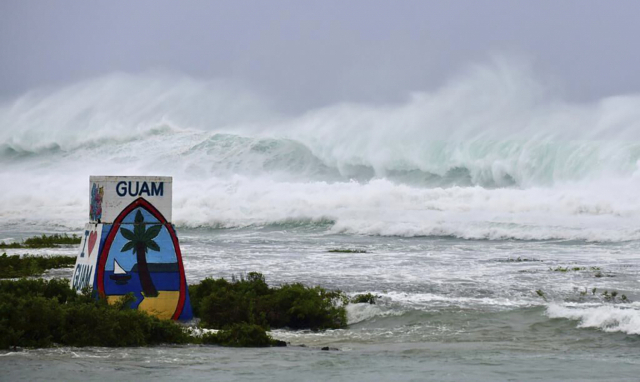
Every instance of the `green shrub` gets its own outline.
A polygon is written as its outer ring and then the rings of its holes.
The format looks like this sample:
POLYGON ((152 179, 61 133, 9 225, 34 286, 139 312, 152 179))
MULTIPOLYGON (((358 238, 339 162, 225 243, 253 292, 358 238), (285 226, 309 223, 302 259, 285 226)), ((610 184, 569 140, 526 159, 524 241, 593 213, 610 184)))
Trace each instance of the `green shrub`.
POLYGON ((266 329, 288 327, 294 329, 306 329, 317 330, 343 328, 347 325, 346 312, 343 305, 347 302, 345 297, 340 291, 328 291, 320 287, 306 287, 300 283, 288 284, 273 288, 267 285, 263 275, 254 272, 238 280, 234 279, 230 282, 223 279, 206 279, 199 283, 189 287, 190 296, 195 315, 201 319, 201 325, 208 328, 219 329, 230 328, 233 324, 241 323, 258 325, 266 329))
POLYGON ((0 295, 8 295, 19 298, 42 297, 49 299, 54 299, 61 303, 65 303, 69 301, 77 300, 82 295, 78 295, 75 290, 71 289, 69 285, 69 281, 65 279, 54 279, 50 280, 36 279, 23 279, 15 281, 0 280, 0 295))
POLYGON ((38 279, 0 280, 0 350, 13 347, 84 346, 103 346, 110 347, 197 343, 214 344, 225 346, 286 346, 284 342, 272 339, 265 331, 273 327, 284 327, 316 330, 345 327, 347 322, 344 305, 348 301, 340 291, 328 291, 320 287, 310 288, 298 283, 272 288, 267 285, 263 276, 258 273, 251 273, 239 280, 207 279, 189 288, 195 316, 201 318, 203 327, 225 329, 217 333, 205 335, 201 338, 194 337, 185 332, 181 326, 170 320, 161 320, 144 312, 127 308, 134 300, 133 294, 110 306, 105 299, 99 299, 89 291, 79 294, 70 288, 68 280, 60 279, 46 280, 38 279))
POLYGON ((11 346, 34 347, 44 347, 51 346, 59 334, 63 321, 63 310, 59 302, 39 296, 24 298, 19 298, 8 295, 0 295, 0 341, 0 348, 6 349, 11 346))
POLYGON ((46 347, 55 344, 70 346, 141 346, 168 343, 179 344, 199 342, 184 332, 180 326, 172 321, 164 321, 140 311, 127 308, 134 298, 132 294, 117 304, 109 305, 105 299, 97 299, 89 293, 78 294, 70 288, 68 280, 31 280, 24 279, 16 281, 0 281, 0 348, 5 349, 16 346, 25 347, 46 347))
POLYGON ((4 241, 0 241, 0 249, 18 249, 25 248, 24 244, 19 243, 15 242, 11 243, 5 243, 4 241))
POLYGON ((66 245, 75 245, 81 243, 81 237, 75 234, 69 236, 66 234, 55 234, 47 236, 43 234, 44 235, 27 238, 24 242, 25 245, 30 248, 37 248, 54 247, 61 244, 66 245))
POLYGON ((333 329, 347 327, 346 312, 343 306, 336 306, 335 302, 343 298, 340 292, 328 291, 320 287, 306 287, 300 283, 284 285, 279 288, 274 289, 274 293, 256 302, 261 316, 266 318, 269 325, 276 328, 287 327, 294 329, 310 329, 314 330, 333 329))
POLYGON ((66 245, 73 245, 81 243, 81 237, 74 234, 70 236, 66 234, 43 235, 28 238, 22 243, 8 243, 0 242, 0 248, 49 248, 56 247, 61 244, 66 245))
POLYGON ((161 320, 149 315, 144 312, 127 308, 134 299, 132 294, 118 304, 110 305, 104 300, 99 300, 93 304, 71 304, 67 310, 67 315, 63 328, 64 333, 60 342, 70 346, 100 346, 115 347, 156 345, 165 343, 182 344, 193 342, 190 336, 184 332, 180 326, 169 320, 161 320))
POLYGON ((43 256, 17 255, 7 256, 5 253, 0 256, 0 278, 14 278, 40 275, 48 269, 54 269, 72 267, 75 265, 76 257, 70 256, 53 256, 49 257, 43 256))
POLYGON ((352 303, 363 303, 376 304, 376 300, 379 296, 374 295, 370 293, 366 293, 368 294, 359 294, 353 297, 350 301, 352 303))
POLYGON ((281 346, 286 346, 286 342, 272 339, 260 325, 242 323, 232 325, 226 330, 222 330, 216 333, 207 333, 202 338, 202 344, 212 344, 229 347, 258 347, 281 346))

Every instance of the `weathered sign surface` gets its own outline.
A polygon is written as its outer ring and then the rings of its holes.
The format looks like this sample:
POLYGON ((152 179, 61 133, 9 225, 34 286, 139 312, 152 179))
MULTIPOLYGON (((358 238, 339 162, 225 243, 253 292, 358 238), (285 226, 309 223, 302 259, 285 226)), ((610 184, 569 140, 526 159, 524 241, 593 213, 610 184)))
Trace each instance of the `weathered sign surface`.
POLYGON ((90 177, 90 223, 86 226, 71 285, 79 291, 88 286, 112 302, 131 292, 136 298, 133 308, 144 310, 161 318, 180 320, 192 319, 192 313, 179 243, 174 227, 170 222, 172 204, 172 177, 90 177))
POLYGON ((102 224, 87 223, 81 241, 81 250, 78 256, 71 281, 72 287, 78 291, 88 287, 92 287, 94 283, 95 273, 101 238, 102 230, 102 224))
POLYGON ((172 177, 128 177, 106 176, 91 176, 90 181, 90 221, 97 223, 112 223, 124 208, 138 198, 143 198, 147 201, 164 216, 167 222, 171 222, 172 214, 172 177))

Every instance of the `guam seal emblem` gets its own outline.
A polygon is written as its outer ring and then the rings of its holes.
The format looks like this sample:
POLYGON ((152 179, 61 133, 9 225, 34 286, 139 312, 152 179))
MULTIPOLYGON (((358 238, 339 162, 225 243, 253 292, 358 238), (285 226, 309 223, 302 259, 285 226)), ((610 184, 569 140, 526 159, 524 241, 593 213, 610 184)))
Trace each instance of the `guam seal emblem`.
POLYGON ((183 313, 190 315, 191 309, 188 300, 186 283, 179 244, 173 226, 167 222, 160 212, 143 198, 138 198, 121 212, 114 222, 106 238, 97 270, 97 291, 111 301, 115 301, 132 292, 136 298, 133 308, 146 311, 160 318, 182 320, 186 318, 183 313))

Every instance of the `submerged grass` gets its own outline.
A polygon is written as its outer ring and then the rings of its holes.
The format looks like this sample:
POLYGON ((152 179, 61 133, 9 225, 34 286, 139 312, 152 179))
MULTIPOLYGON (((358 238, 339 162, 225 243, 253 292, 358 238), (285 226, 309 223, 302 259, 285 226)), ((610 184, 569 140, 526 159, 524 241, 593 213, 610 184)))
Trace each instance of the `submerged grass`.
POLYGON ((343 249, 337 248, 339 249, 331 249, 326 252, 333 253, 367 253, 367 251, 366 250, 356 249, 349 249, 347 248, 343 249))
POLYGON ((45 234, 25 239, 22 243, 10 243, 0 242, 0 249, 21 249, 28 248, 26 249, 45 248, 52 248, 57 247, 60 245, 73 245, 81 243, 81 237, 74 234, 70 236, 66 234, 43 235, 45 234))
MULTIPOLYGON (((614 290, 610 291, 605 289, 601 294, 597 294, 598 290, 595 287, 590 290, 585 287, 584 290, 578 290, 579 294, 580 297, 578 301, 584 301, 585 299, 592 300, 602 300, 606 302, 617 303, 628 303, 632 302, 625 294, 621 294, 618 299, 619 292, 614 290), (589 292, 591 295, 590 297, 589 292)), ((534 292, 546 302, 548 302, 547 296, 545 292, 539 289, 534 292)), ((570 297, 567 301, 573 301, 570 297)), ((577 290, 575 287, 574 290, 577 290)))
POLYGON ((509 262, 507 263, 516 262, 543 262, 543 260, 536 259, 530 258, 516 257, 518 258, 509 258, 502 260, 496 260, 499 262, 509 262))
POLYGON ((5 253, 0 256, 0 278, 14 278, 40 275, 49 269, 53 269, 73 267, 77 258, 73 256, 54 256, 50 257, 25 255, 24 256, 16 255, 9 256, 5 253))
MULTIPOLYGON (((619 293, 618 291, 610 291, 606 290, 601 293, 602 298, 606 301, 610 302, 614 302, 618 301, 616 299, 619 293)), ((632 302, 629 300, 625 294, 622 294, 619 299, 619 302, 626 303, 632 302)), ((593 289, 594 296, 596 292, 596 288, 593 289)))
POLYGON ((555 268, 549 268, 550 271, 564 273, 574 271, 572 272, 587 271, 595 271, 600 272, 602 268, 594 266, 588 267, 565 267, 559 266, 555 268))

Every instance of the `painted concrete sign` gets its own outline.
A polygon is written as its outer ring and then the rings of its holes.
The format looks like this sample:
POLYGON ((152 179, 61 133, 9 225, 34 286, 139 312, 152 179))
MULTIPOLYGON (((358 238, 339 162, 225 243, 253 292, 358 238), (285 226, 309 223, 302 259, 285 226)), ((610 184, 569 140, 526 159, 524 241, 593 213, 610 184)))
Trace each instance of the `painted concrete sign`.
POLYGON ((94 283, 96 266, 101 238, 102 229, 102 225, 87 223, 85 227, 84 233, 81 240, 81 251, 77 258, 76 264, 71 281, 72 287, 78 291, 80 291, 88 287, 92 287, 94 283))
POLYGON ((72 281, 72 285, 77 291, 89 286, 112 302, 131 292, 136 297, 135 308, 144 310, 161 318, 180 320, 192 319, 192 314, 180 248, 175 229, 171 223, 172 181, 171 177, 90 177, 90 223, 86 226, 72 281))
POLYGON ((97 223, 112 223, 123 209, 138 198, 143 198, 151 204, 164 216, 167 222, 171 222, 172 214, 172 177, 137 177, 91 176, 90 181, 90 221, 97 223))

